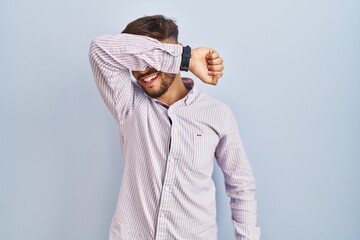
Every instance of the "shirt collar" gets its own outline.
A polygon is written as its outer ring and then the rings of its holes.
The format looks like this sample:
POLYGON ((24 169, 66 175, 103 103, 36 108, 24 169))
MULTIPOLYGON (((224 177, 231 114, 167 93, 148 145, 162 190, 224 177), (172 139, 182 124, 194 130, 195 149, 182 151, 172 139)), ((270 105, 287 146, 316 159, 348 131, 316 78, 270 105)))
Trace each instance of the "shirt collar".
MULTIPOLYGON (((198 92, 198 90, 195 86, 194 81, 190 78, 183 77, 182 80, 185 86, 189 91, 187 95, 183 98, 179 100, 175 103, 173 105, 178 103, 180 100, 180 102, 184 102, 185 105, 189 105, 194 99, 198 92)), ((144 94, 150 98, 151 98, 151 100, 160 105, 166 108, 169 108, 169 106, 154 98, 149 97, 144 91, 144 94)))
POLYGON ((195 86, 194 82, 191 78, 187 78, 183 77, 182 80, 185 86, 189 91, 187 95, 185 96, 184 101, 185 105, 189 105, 194 99, 196 95, 198 90, 197 89, 195 86))

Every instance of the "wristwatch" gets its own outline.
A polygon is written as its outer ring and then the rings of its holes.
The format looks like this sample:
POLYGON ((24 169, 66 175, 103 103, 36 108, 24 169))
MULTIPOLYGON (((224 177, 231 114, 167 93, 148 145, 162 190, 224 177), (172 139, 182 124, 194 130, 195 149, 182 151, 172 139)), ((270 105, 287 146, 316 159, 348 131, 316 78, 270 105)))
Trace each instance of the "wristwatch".
POLYGON ((190 46, 186 45, 188 46, 183 47, 182 57, 181 61, 180 70, 182 71, 186 71, 186 73, 189 69, 190 60, 191 56, 191 50, 190 46))

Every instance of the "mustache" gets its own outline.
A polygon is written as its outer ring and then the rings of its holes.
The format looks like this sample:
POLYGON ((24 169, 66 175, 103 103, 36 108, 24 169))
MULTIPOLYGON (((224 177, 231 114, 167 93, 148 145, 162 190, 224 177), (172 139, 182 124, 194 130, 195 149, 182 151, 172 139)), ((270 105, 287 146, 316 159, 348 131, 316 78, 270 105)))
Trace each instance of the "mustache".
POLYGON ((150 70, 143 74, 140 74, 138 77, 139 80, 147 76, 148 75, 158 72, 156 69, 152 68, 150 70))

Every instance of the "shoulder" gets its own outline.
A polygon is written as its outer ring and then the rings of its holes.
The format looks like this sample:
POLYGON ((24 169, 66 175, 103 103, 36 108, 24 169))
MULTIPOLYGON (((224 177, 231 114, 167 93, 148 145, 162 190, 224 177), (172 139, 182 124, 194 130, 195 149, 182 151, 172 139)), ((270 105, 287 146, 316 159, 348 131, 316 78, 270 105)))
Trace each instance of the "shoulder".
POLYGON ((192 103, 193 107, 193 111, 195 111, 197 115, 201 116, 202 118, 206 118, 208 123, 212 123, 215 125, 224 127, 230 122, 236 121, 235 116, 231 108, 225 103, 208 93, 198 90, 194 99, 192 103))
POLYGON ((216 113, 216 115, 221 115, 226 116, 230 114, 232 115, 232 111, 230 107, 225 103, 215 97, 209 93, 198 90, 197 91, 197 95, 194 101, 194 104, 201 106, 208 109, 208 110, 216 113))

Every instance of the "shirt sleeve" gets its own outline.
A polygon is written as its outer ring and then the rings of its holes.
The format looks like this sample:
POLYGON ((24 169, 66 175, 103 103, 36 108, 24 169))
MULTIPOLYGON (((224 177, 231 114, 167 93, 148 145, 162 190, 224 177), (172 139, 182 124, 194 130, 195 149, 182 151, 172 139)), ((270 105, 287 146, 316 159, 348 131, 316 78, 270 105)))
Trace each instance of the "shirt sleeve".
POLYGON ((231 200, 230 201, 233 223, 235 228, 236 240, 260 240, 260 229, 257 225, 257 205, 255 193, 256 193, 256 185, 252 170, 241 141, 236 121, 231 111, 226 114, 226 120, 224 126, 224 131, 220 137, 220 141, 216 149, 216 159, 224 175, 226 191, 231 200))
POLYGON ((106 35, 95 38, 91 43, 89 53, 89 58, 93 73, 94 78, 101 95, 107 106, 115 118, 119 121, 124 121, 131 111, 136 103, 135 84, 131 79, 130 71, 138 71, 145 70, 148 66, 154 68, 159 71, 175 74, 179 72, 182 50, 181 45, 175 44, 161 43, 155 39, 143 36, 128 34, 121 34, 117 35, 106 35))

